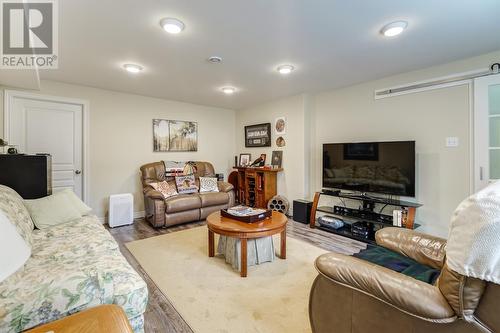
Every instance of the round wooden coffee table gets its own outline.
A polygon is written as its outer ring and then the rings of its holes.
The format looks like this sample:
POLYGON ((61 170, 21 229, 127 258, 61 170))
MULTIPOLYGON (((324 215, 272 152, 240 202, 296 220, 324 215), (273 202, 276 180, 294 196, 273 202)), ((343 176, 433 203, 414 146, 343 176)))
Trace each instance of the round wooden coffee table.
POLYGON ((241 240, 241 277, 247 277, 247 240, 250 239, 265 237, 280 233, 281 246, 280 247, 280 259, 286 259, 286 231, 287 217, 283 214, 279 212, 273 211, 271 217, 259 222, 249 223, 241 222, 230 218, 222 217, 219 212, 214 212, 207 217, 208 237, 208 253, 209 257, 214 257, 215 253, 214 233, 225 236, 237 238, 241 240))

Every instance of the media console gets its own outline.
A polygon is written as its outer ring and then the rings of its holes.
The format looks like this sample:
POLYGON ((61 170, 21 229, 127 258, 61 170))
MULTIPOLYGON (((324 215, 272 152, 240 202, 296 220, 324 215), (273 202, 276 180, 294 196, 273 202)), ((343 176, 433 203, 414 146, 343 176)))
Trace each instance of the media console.
POLYGON ((375 243, 374 234, 377 230, 386 227, 394 227, 392 214, 388 215, 382 213, 384 209, 391 206, 396 208, 408 210, 405 228, 414 229, 420 227, 415 221, 416 208, 422 206, 421 204, 407 201, 396 200, 389 198, 372 197, 365 195, 359 195, 337 191, 323 191, 315 193, 310 219, 310 228, 317 228, 354 239, 369 243, 375 243), (320 226, 317 222, 317 212, 325 213, 330 216, 341 219, 344 223, 343 227, 336 229, 320 226), (343 205, 331 205, 319 206, 320 196, 338 197, 343 205), (361 202, 361 205, 356 208, 345 205, 345 200, 352 200, 361 202), (366 230, 366 236, 362 237, 360 235, 362 230, 366 230), (383 207, 377 211, 376 208, 377 204, 383 207))
POLYGON ((268 201, 277 194, 277 174, 284 170, 281 168, 273 169, 258 167, 235 167, 238 171, 238 188, 236 189, 238 192, 238 199, 240 203, 251 207, 260 208, 267 208, 268 201))

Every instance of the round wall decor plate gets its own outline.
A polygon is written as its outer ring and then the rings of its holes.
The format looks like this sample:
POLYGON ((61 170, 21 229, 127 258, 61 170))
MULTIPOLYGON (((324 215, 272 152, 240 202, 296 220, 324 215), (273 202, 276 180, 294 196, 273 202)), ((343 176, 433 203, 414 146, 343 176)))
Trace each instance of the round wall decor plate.
POLYGON ((276 145, 279 147, 284 147, 286 144, 285 139, 281 136, 279 136, 276 140, 276 145))

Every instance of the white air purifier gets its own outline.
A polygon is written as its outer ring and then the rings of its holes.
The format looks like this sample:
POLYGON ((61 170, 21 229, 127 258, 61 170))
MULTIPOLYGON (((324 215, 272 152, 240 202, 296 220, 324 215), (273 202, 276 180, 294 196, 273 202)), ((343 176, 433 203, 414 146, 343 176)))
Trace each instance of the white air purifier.
POLYGON ((129 193, 125 194, 121 194, 111 195, 109 199, 109 218, 108 223, 110 227, 116 227, 133 224, 133 196, 129 193))

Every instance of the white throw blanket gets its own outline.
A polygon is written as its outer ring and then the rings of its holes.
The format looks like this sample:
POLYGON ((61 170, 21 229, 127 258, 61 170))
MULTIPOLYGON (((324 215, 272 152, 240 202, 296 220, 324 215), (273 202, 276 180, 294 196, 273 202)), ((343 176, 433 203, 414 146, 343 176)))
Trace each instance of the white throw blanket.
POLYGON ((458 206, 453 215, 451 221, 449 237, 446 248, 446 253, 448 266, 453 270, 465 276, 472 277, 499 284, 500 282, 500 181, 497 181, 466 199, 458 206))
POLYGON ((173 177, 178 176, 183 174, 185 166, 186 166, 186 162, 170 161, 163 161, 163 162, 165 166, 165 176, 168 177, 173 177))

